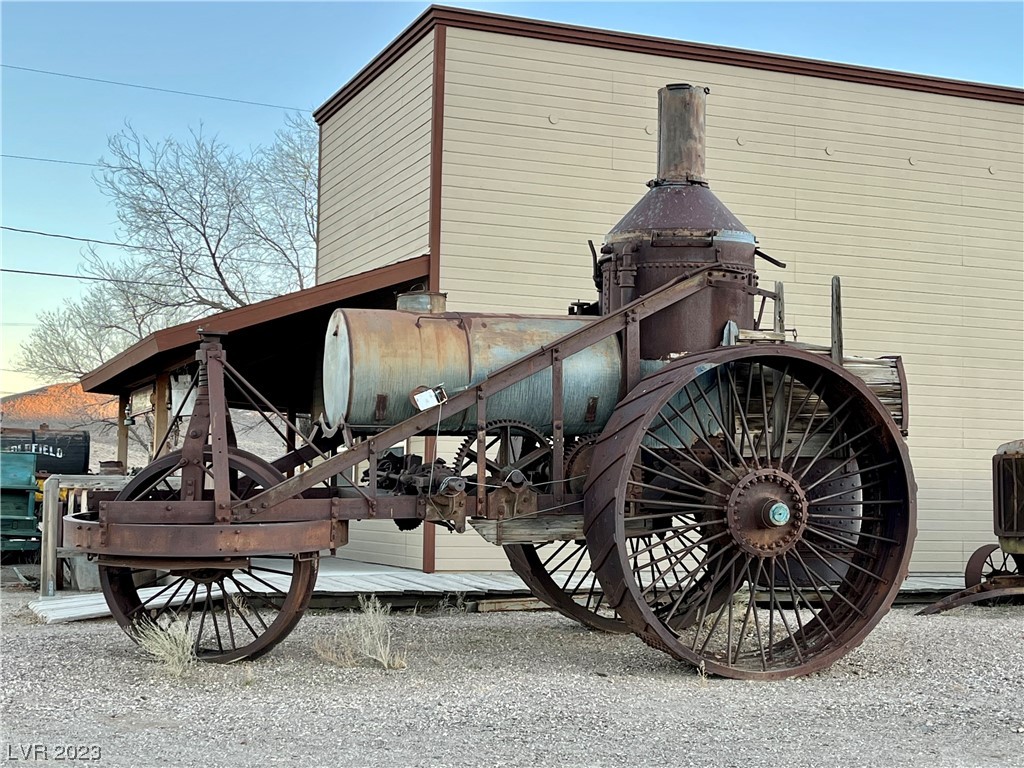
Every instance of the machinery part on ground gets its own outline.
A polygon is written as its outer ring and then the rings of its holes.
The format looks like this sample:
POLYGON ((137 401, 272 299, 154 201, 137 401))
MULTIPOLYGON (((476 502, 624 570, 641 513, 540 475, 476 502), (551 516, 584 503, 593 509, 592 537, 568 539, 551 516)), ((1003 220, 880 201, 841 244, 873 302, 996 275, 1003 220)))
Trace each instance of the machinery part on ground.
POLYGON ((993 458, 993 529, 1002 550, 1015 554, 1018 567, 1024 565, 1024 439, 1001 444, 993 458))
POLYGON ((38 561, 40 549, 40 532, 35 500, 37 490, 36 471, 38 457, 35 453, 5 452, 0 460, 0 562, 7 564, 34 558, 38 561))
MULTIPOLYGON (((98 564, 101 589, 114 618, 134 641, 145 622, 165 628, 169 622, 182 621, 194 637, 194 651, 201 661, 224 663, 261 656, 284 638, 298 622, 310 601, 318 568, 318 552, 268 558, 170 559, 151 560, 126 558, 98 564), (286 588, 271 582, 287 579, 286 588)), ((171 453, 150 464, 123 489, 116 499, 173 501, 181 499, 181 452, 171 453)), ((256 456, 231 448, 228 462, 232 477, 232 496, 243 498, 282 481, 283 476, 256 456)), ((213 463, 210 450, 203 458, 207 468, 213 463)))
POLYGON ((989 544, 981 547, 972 554, 965 568, 965 586, 969 588, 1003 577, 1012 576, 1024 576, 1024 555, 1017 555, 1006 552, 996 544, 989 544))
POLYGON ((965 567, 965 589, 942 599, 920 611, 918 615, 930 615, 973 603, 992 605, 1008 602, 1024 604, 1024 440, 1017 440, 1000 445, 992 460, 993 492, 993 530, 1000 543, 984 545, 973 553, 965 567))
POLYGON ((586 539, 610 605, 645 642, 711 673, 738 678, 777 679, 819 671, 859 644, 889 609, 906 574, 915 530, 915 488, 905 444, 891 416, 860 380, 824 358, 784 346, 724 349, 684 359, 647 378, 621 401, 595 448, 585 499, 586 539), (834 460, 828 472, 809 481, 814 466, 823 459, 834 460), (825 482, 844 482, 847 486, 824 492, 825 482))

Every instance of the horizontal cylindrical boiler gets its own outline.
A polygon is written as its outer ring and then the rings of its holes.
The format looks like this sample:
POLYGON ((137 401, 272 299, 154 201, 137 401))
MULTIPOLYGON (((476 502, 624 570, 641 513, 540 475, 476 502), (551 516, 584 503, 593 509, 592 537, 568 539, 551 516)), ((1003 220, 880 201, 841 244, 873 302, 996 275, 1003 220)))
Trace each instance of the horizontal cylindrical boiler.
MULTIPOLYGON (((482 381, 487 375, 597 319, 586 317, 561 317, 458 313, 428 314, 392 310, 338 309, 333 313, 326 333, 323 380, 325 413, 330 425, 346 424, 355 429, 388 427, 416 413, 409 394, 417 387, 443 386, 450 395, 482 381)), ((600 431, 619 398, 622 362, 618 341, 613 336, 563 360, 564 434, 575 435, 600 431)), ((547 433, 551 433, 552 374, 549 368, 487 398, 485 421, 514 420, 525 422, 547 433)), ((464 433, 476 429, 476 407, 441 422, 441 434, 464 433)))

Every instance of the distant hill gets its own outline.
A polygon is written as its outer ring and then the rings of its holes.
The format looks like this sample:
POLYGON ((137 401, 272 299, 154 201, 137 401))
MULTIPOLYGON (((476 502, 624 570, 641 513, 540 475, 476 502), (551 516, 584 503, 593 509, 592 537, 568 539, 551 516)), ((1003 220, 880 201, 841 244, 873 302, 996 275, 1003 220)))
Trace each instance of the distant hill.
MULTIPOLYGON (((117 457, 116 419, 118 402, 116 396, 85 393, 79 383, 57 383, 37 389, 0 398, 0 424, 5 427, 38 429, 43 425, 52 430, 84 430, 89 432, 91 444, 89 467, 91 472, 99 472, 100 461, 114 461, 117 457)), ((241 447, 269 460, 275 459, 283 453, 280 440, 256 413, 232 410, 232 414, 241 447)), ((138 440, 129 440, 129 468, 146 466, 150 460, 149 450, 138 440)), ((134 428, 143 442, 149 442, 149 432, 139 418, 140 426, 134 428)))
MULTIPOLYGON (((116 396, 85 393, 79 383, 59 383, 0 398, 0 423, 9 428, 67 430, 82 430, 90 433, 90 471, 98 473, 100 461, 112 461, 117 459, 116 430, 118 404, 116 396)), ((129 445, 129 466, 144 466, 148 461, 148 452, 140 445, 129 445)))
POLYGON ((34 426, 47 421, 53 429, 75 429, 104 420, 113 424, 117 414, 117 398, 110 395, 85 393, 79 383, 59 383, 0 398, 0 420, 8 426, 34 426))

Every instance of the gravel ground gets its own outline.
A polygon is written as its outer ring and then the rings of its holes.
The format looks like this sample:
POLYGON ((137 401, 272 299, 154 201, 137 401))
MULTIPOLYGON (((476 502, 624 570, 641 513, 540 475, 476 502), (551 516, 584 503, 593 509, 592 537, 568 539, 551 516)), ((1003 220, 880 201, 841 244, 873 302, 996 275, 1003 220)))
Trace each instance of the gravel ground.
POLYGON ((331 634, 348 619, 343 612, 311 611, 281 645, 258 662, 227 666, 201 665, 179 680, 134 647, 111 620, 42 626, 26 607, 32 594, 10 587, 1 594, 4 759, 19 759, 35 744, 34 762, 58 760, 61 745, 95 745, 100 765, 129 767, 294 765, 309 766, 757 766, 1011 766, 1019 768, 1024 752, 1024 607, 965 607, 935 617, 916 617, 908 607, 894 610, 858 649, 821 674, 775 683, 706 679, 629 636, 610 636, 588 631, 551 612, 395 614, 396 644, 408 652, 405 671, 330 666, 313 652, 313 639, 331 634))

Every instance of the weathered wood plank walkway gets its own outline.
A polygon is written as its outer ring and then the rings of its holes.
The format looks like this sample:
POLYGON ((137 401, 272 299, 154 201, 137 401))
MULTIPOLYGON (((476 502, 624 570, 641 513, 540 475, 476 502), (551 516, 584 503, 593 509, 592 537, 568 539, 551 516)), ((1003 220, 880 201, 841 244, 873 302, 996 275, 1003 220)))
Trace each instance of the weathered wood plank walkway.
MULTIPOLYGON (((530 594, 528 588, 513 572, 470 572, 429 574, 390 566, 361 563, 340 558, 321 558, 320 569, 314 591, 314 600, 321 605, 335 599, 342 602, 362 594, 375 594, 383 598, 405 597, 441 600, 445 595, 461 595, 468 599, 525 597, 530 594)), ((103 597, 100 593, 64 593, 52 598, 41 598, 30 603, 30 609, 45 623, 60 623, 111 616, 103 597)), ((902 585, 901 600, 927 602, 963 588, 963 578, 954 576, 912 576, 902 585)), ((285 576, 265 575, 264 579, 276 587, 287 588, 287 580, 285 576)), ((157 591, 158 587, 139 591, 144 599, 157 591)), ((262 591, 267 591, 254 582, 250 585, 262 591)))

